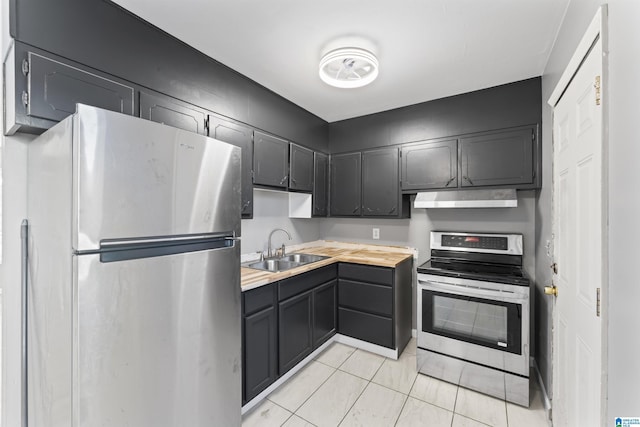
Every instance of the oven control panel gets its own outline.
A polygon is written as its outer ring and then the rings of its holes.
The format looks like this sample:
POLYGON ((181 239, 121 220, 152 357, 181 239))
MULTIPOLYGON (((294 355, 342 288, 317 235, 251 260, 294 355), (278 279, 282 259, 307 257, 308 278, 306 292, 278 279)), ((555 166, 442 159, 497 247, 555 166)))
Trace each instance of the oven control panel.
POLYGON ((523 240, 521 234, 480 233, 476 233, 432 231, 430 242, 431 249, 484 253, 498 254, 523 255, 523 240))
POLYGON ((474 248, 485 249, 493 249, 506 251, 508 248, 508 238, 501 236, 496 237, 467 235, 451 235, 445 234, 442 235, 441 244, 444 247, 474 248))

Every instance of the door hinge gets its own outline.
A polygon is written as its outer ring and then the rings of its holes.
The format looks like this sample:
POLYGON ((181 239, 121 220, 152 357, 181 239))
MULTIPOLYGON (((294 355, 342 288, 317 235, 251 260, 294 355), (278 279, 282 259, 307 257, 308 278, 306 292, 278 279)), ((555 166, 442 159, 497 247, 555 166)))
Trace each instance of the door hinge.
POLYGON ((205 117, 204 126, 205 134, 208 136, 212 136, 209 133, 210 129, 209 128, 209 117, 207 117, 206 119, 205 117))
POLYGON ((21 69, 24 76, 25 74, 25 76, 29 73, 30 69, 29 61, 27 59, 23 59, 21 69))
POLYGON ((595 82, 594 86, 595 90, 595 102, 596 106, 601 104, 601 76, 595 76, 595 82))
POLYGON ((601 288, 596 288, 596 316, 599 317, 600 317, 601 313, 601 288))
POLYGON ((29 103, 29 94, 25 91, 23 91, 21 97, 22 102, 25 107, 27 107, 29 103))

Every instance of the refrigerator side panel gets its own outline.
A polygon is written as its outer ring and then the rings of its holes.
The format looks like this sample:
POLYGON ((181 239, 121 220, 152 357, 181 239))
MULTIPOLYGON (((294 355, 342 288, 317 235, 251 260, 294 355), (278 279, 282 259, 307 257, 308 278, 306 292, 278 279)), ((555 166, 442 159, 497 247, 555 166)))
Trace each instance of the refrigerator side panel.
POLYGON ((76 231, 74 246, 77 250, 97 250, 101 239, 132 238, 222 232, 234 232, 240 236, 240 149, 229 144, 189 132, 141 119, 78 104, 74 159, 74 220, 76 231))
POLYGON ((71 227, 71 180, 72 118, 67 118, 30 143, 28 150, 28 197, 29 245, 27 305, 28 319, 27 339, 28 353, 28 409, 29 425, 40 426, 69 425, 72 409, 71 368, 72 336, 72 268, 71 227))
POLYGON ((77 397, 75 425, 85 427, 102 425, 131 426, 240 426, 241 386, 241 342, 239 264, 239 244, 234 247, 174 255, 106 263, 101 263, 98 255, 77 256, 78 274, 75 287, 78 295, 78 327, 74 337, 77 361, 77 374, 74 380, 77 397))

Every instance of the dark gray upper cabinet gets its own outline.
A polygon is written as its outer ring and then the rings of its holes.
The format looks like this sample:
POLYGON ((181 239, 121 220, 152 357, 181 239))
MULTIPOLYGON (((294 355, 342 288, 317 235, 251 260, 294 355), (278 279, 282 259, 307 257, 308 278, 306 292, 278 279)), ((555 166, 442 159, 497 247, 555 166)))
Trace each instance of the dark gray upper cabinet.
POLYGON ((294 190, 308 192, 313 192, 314 164, 314 153, 312 150, 305 148, 291 142, 290 147, 290 167, 289 190, 294 190))
POLYGON ((140 117, 149 120, 196 133, 206 135, 205 123, 206 121, 206 114, 203 110, 167 96, 159 94, 153 94, 145 92, 140 92, 140 117))
POLYGON ((459 138, 459 156, 461 187, 496 186, 534 184, 535 179, 534 156, 534 150, 536 139, 535 127, 525 127, 516 129, 484 133, 467 137, 459 138))
POLYGON ((316 152, 314 154, 314 177, 312 203, 312 216, 327 216, 328 212, 328 198, 327 200, 328 192, 327 193, 328 185, 328 156, 322 153, 316 152))
POLYGON ((402 171, 401 187, 403 191, 429 190, 433 189, 454 188, 458 187, 457 154, 457 139, 449 139, 449 140, 425 142, 403 145, 401 149, 402 171))
POLYGON ((241 210, 242 218, 253 218, 253 185, 252 181, 253 167, 253 132, 251 128, 213 115, 208 115, 208 122, 209 136, 214 138, 237 146, 242 149, 242 159, 241 164, 242 170, 241 174, 242 188, 242 199, 241 210))
POLYGON ((6 71, 12 75, 7 77, 9 87, 6 94, 13 94, 14 99, 6 102, 14 102, 15 117, 9 118, 5 132, 10 134, 23 127, 22 131, 40 132, 76 112, 76 102, 126 114, 133 115, 135 110, 134 89, 115 78, 54 56, 36 52, 24 45, 16 42, 14 55, 6 63, 13 69, 6 71))
POLYGON ((362 154, 362 207, 364 216, 397 216, 400 210, 399 183, 399 153, 397 147, 363 151, 362 154))
POLYGON ((286 189, 288 184, 289 158, 289 143, 281 139, 258 131, 254 131, 254 176, 253 180, 254 184, 286 189))
POLYGON ((361 216, 361 153, 356 153, 352 153, 331 155, 330 160, 330 212, 331 216, 361 216))

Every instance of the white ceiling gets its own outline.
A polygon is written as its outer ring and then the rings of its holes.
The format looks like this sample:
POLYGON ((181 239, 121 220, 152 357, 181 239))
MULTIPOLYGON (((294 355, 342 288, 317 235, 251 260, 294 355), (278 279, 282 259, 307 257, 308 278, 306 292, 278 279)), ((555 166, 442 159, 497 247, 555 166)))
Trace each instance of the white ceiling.
POLYGON ((215 59, 252 79, 329 122, 377 112, 542 75, 569 0, 259 0, 114 0, 118 4, 215 59), (381 75, 368 87, 353 89, 337 89, 324 84, 318 76, 318 64, 322 54, 343 40, 349 45, 368 48, 378 55, 381 75))

